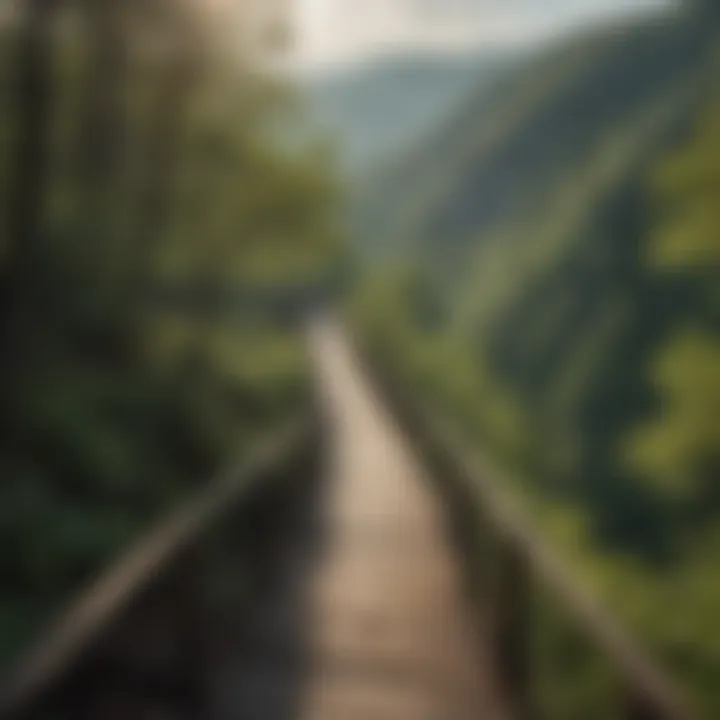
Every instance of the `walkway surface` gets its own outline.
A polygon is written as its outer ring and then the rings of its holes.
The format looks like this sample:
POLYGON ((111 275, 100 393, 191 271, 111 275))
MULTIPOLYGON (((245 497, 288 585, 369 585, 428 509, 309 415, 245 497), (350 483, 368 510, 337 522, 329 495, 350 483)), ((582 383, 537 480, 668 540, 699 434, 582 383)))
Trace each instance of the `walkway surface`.
POLYGON ((406 720, 477 720, 488 716, 486 684, 477 646, 478 633, 464 594, 461 570, 447 537, 443 513, 399 432, 376 401, 340 331, 327 324, 314 330, 313 347, 334 434, 329 471, 330 482, 324 505, 329 532, 329 550, 317 570, 312 589, 316 631, 315 643, 316 670, 302 717, 308 720, 334 720, 356 718, 406 720))
POLYGON ((327 322, 312 328, 311 341, 321 392, 332 434, 323 483, 313 524, 322 527, 320 545, 309 562, 307 545, 297 541, 292 577, 264 607, 263 615, 254 622, 257 652, 246 658, 226 684, 227 706, 237 709, 218 716, 273 720, 480 720, 500 717, 491 703, 490 682, 479 654, 478 632, 463 587, 461 568, 447 534, 441 508, 398 429, 375 399, 341 331, 327 322), (295 679, 291 698, 287 689, 290 672, 295 679))

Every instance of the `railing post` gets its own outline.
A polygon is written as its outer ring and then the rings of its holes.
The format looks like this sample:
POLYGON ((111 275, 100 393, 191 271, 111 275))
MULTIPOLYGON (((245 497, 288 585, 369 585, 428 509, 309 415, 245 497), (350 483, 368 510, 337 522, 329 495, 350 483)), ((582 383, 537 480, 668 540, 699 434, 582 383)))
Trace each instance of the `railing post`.
POLYGON ((495 585, 492 600, 491 614, 492 654, 501 696, 514 720, 525 720, 531 717, 532 703, 530 661, 531 581, 527 558, 518 547, 502 541, 498 551, 495 585))
POLYGON ((655 703, 651 702, 649 697, 635 689, 629 689, 626 694, 625 716, 627 720, 684 720, 679 717, 673 717, 660 710, 655 703))
POLYGON ((175 601, 178 606, 178 614, 175 620, 178 634, 178 670, 186 694, 184 700, 187 719, 200 720, 205 714, 206 648, 209 620, 204 609, 204 573, 207 561, 206 546, 203 541, 189 550, 178 571, 179 575, 176 587, 175 601))

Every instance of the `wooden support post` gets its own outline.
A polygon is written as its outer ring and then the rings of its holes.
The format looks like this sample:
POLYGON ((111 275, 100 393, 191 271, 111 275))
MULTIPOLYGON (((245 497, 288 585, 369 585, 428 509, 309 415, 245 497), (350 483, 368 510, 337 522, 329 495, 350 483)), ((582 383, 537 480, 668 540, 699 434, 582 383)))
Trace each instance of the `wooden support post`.
POLYGON ((207 560, 205 544, 201 542, 196 546, 189 549, 178 570, 177 593, 175 600, 178 606, 178 613, 176 618, 178 635, 177 660, 177 672, 185 691, 183 702, 185 707, 185 717, 200 720, 206 715, 205 701, 208 622, 205 612, 204 581, 207 560))
POLYGON ((630 689, 626 694, 626 708, 625 717, 629 720, 683 720, 679 717, 674 717, 661 710, 646 694, 634 689, 630 689))
POLYGON ((498 550, 499 556, 496 571, 496 585, 493 593, 491 623, 493 660, 501 695, 512 717, 518 720, 525 720, 531 716, 530 637, 531 581, 526 557, 519 549, 508 544, 502 544, 498 550))

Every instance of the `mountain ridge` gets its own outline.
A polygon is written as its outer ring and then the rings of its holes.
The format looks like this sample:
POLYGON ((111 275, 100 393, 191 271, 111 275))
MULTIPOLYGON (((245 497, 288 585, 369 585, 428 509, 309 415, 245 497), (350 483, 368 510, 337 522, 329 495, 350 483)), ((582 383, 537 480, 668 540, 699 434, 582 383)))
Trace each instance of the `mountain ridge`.
POLYGON ((304 80, 304 88, 310 111, 319 127, 336 139, 344 168, 354 176, 361 176, 386 161, 387 156, 402 153, 444 120, 469 93, 488 83, 514 62, 515 53, 496 51, 477 52, 451 56, 422 52, 390 54, 360 66, 354 66, 319 77, 304 80))

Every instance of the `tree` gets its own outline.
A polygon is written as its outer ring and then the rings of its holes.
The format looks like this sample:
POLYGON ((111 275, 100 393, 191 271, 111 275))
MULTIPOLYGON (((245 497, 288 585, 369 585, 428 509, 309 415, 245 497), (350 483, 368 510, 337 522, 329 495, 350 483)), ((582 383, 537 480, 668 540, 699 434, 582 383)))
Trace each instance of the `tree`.
POLYGON ((218 22, 198 23, 206 3, 179 0, 28 0, 21 24, 8 30, 14 51, 7 72, 14 80, 9 96, 0 97, 0 128, 12 121, 9 166, 9 219, 4 235, 0 307, 3 359, 0 369, 2 431, 0 441, 0 663, 18 651, 53 610, 160 513, 306 398, 308 378, 299 339, 275 321, 269 306, 290 285, 313 289, 331 272, 340 252, 334 185, 323 159, 305 152, 288 151, 268 129, 278 110, 267 84, 228 54, 229 42, 217 40, 218 22), (209 290, 202 303, 195 290, 209 290))
POLYGON ((661 492, 667 493, 684 508, 689 504, 694 513, 700 507, 704 516, 720 512, 720 372, 719 296, 720 278, 720 205, 716 199, 720 178, 720 105, 715 104, 704 113, 690 142, 660 165, 654 184, 659 214, 658 225, 647 246, 646 258, 650 268, 658 277, 684 281, 695 299, 685 320, 659 351, 651 377, 662 401, 657 416, 637 431, 628 443, 630 462, 661 492))

